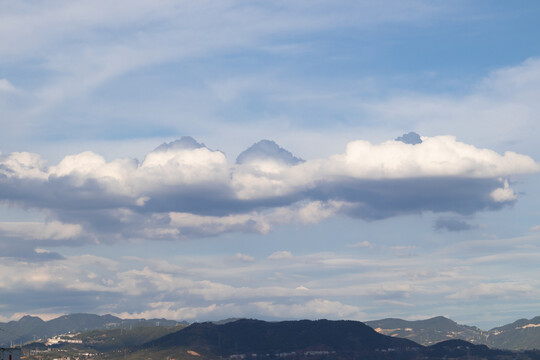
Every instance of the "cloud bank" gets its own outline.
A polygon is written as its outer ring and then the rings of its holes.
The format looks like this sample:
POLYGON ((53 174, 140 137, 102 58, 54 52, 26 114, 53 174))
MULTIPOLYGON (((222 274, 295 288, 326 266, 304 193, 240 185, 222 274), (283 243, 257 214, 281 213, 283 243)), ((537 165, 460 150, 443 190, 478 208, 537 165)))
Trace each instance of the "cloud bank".
MULTIPOLYGON (((14 153, 0 156, 0 200, 6 205, 41 211, 48 215, 44 224, 0 223, 0 233, 3 238, 21 238, 34 243, 63 244, 82 242, 110 242, 134 239, 177 239, 217 235, 228 232, 247 232, 268 233, 274 226, 290 223, 315 223, 337 215, 344 215, 369 220, 426 212, 451 212, 457 214, 470 214, 485 210, 496 210, 517 200, 517 195, 510 186, 509 178, 513 175, 533 173, 540 170, 540 165, 530 157, 512 152, 498 153, 459 142, 452 136, 421 137, 421 141, 403 141, 403 137, 378 144, 360 140, 348 143, 345 153, 304 161, 269 140, 261 141, 242 153, 236 163, 231 163, 221 151, 213 150, 189 137, 159 146, 140 162, 134 159, 117 159, 107 162, 102 156, 89 151, 64 157, 57 165, 48 166, 38 154, 14 153)), ((453 227, 445 222, 437 228, 453 227)))
MULTIPOLYGON (((446 247, 428 250, 405 242, 400 246, 379 245, 380 251, 368 243, 341 253, 329 252, 292 252, 284 249, 272 253, 223 255, 197 255, 177 253, 170 259, 129 256, 116 260, 93 255, 70 255, 50 261, 31 262, 8 258, 0 263, 0 290, 10 302, 6 304, 16 320, 31 309, 33 313, 56 314, 64 311, 75 312, 90 308, 99 313, 114 313, 124 317, 161 317, 192 321, 213 320, 230 316, 261 317, 267 319, 319 317, 366 320, 388 316, 388 304, 392 307, 391 316, 401 317, 413 307, 432 317, 443 310, 466 304, 501 306, 500 299, 521 299, 521 304, 535 311, 540 285, 534 267, 540 254, 537 236, 489 240, 470 240, 448 243, 446 247), (401 256, 402 251, 412 250, 420 252, 417 256, 401 256)), ((513 312, 516 304, 505 302, 501 308, 513 312)))

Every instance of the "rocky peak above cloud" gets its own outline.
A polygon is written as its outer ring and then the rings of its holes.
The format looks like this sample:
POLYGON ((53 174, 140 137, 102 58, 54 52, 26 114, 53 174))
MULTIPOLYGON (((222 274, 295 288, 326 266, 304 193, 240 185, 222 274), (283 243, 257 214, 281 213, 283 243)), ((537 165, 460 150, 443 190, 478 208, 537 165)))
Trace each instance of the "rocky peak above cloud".
POLYGON ((164 152, 170 150, 192 150, 201 148, 206 147, 204 143, 199 143, 193 138, 189 136, 182 136, 181 138, 172 142, 162 144, 155 149, 154 152, 164 152))
POLYGON ((420 135, 414 132, 410 132, 408 133, 396 138, 395 141, 400 141, 406 144, 414 145, 423 143, 421 138, 420 135))
POLYGON ((304 160, 296 157, 290 152, 282 148, 276 143, 270 140, 261 140, 250 147, 239 155, 236 160, 236 164, 244 164, 262 160, 271 160, 290 165, 295 165, 304 162, 304 160))

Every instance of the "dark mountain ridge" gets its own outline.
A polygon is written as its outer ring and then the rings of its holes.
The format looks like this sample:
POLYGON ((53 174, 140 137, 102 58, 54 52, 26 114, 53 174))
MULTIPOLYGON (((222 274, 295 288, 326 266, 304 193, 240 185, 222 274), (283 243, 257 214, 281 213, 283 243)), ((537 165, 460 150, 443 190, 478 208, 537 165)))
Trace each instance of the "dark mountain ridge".
MULTIPOLYGON (((29 360, 36 360, 42 358, 51 359, 71 353, 75 357, 90 353, 97 355, 102 359, 114 360, 173 359, 181 360, 197 358, 201 360, 221 358, 236 359, 308 359, 312 360, 335 359, 349 360, 358 359, 426 360, 453 359, 484 360, 488 359, 507 360, 529 360, 540 359, 540 351, 517 352, 506 350, 491 349, 484 345, 476 345, 461 339, 448 340, 429 346, 424 346, 407 339, 383 335, 361 322, 355 321, 308 320, 273 322, 248 319, 242 319, 218 324, 210 322, 192 324, 184 328, 178 327, 153 327, 115 328, 107 330, 95 330, 68 337, 70 339, 79 339, 79 343, 62 342, 52 346, 52 351, 43 344, 36 343, 24 347, 29 360)), ((438 318, 428 324, 439 321, 449 324, 448 319, 438 318)), ((25 321, 37 321, 28 317, 25 321)))
POLYGON ((391 318, 372 321, 367 321, 366 324, 382 334, 410 339, 423 345, 431 345, 443 341, 451 339, 460 339, 477 344, 485 344, 489 333, 474 326, 461 325, 448 318, 441 316, 428 319, 413 321, 391 318))
POLYGON ((535 317, 529 320, 527 319, 520 319, 510 324, 495 328, 489 331, 489 335, 487 345, 501 348, 505 348, 518 350, 533 349, 540 349, 540 317, 535 317))
POLYGON ((237 353, 282 353, 301 350, 354 351, 361 351, 392 348, 399 349, 414 348, 420 346, 416 343, 406 339, 388 337, 380 334, 361 322, 344 320, 340 321, 319 320, 315 321, 306 320, 294 321, 270 322, 248 319, 243 319, 220 325, 212 323, 199 323, 193 324, 177 332, 143 345, 143 347, 152 347, 157 346, 163 348, 179 346, 203 346, 205 350, 224 355, 229 355, 237 353))
MULTIPOLYGON (((406 339, 383 335, 361 322, 342 320, 338 321, 322 320, 313 321, 309 320, 270 322, 248 319, 242 319, 224 324, 209 323, 197 323, 143 345, 131 354, 129 359, 163 358, 172 357, 180 359, 189 358, 188 354, 204 359, 217 358, 242 359, 273 359, 277 358, 300 359, 406 359, 414 360, 429 359, 533 359, 540 354, 528 354, 488 348, 486 345, 476 345, 463 340, 449 340, 427 347, 406 339)), ((437 320, 447 322, 443 318, 437 320)))
POLYGON ((424 345, 431 345, 445 340, 454 339, 462 339, 475 344, 484 344, 492 348, 516 350, 527 350, 540 349, 540 317, 536 317, 532 319, 521 319, 509 324, 486 331, 473 326, 462 325, 443 317, 435 317, 430 319, 414 321, 409 321, 391 318, 365 322, 381 334, 400 337, 409 339, 424 345))

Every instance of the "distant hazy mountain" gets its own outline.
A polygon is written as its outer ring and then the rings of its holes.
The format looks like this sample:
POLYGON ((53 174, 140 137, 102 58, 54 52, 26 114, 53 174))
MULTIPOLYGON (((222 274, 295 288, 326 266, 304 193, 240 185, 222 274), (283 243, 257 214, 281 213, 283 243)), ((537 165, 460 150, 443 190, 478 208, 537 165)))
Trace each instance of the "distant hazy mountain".
POLYGON ((117 327, 154 326, 158 325, 165 326, 174 326, 179 322, 163 319, 123 319, 110 315, 80 314, 71 314, 62 316, 48 321, 44 321, 38 317, 26 316, 17 321, 11 321, 7 323, 0 323, 0 346, 7 346, 12 343, 19 344, 32 340, 49 337, 70 332, 78 332, 96 329, 111 328, 117 327))
POLYGON ((473 326, 461 325, 451 320, 444 317, 435 317, 427 320, 409 321, 398 319, 387 319, 365 322, 381 334, 409 339, 423 345, 431 345, 445 340, 454 339, 460 339, 468 341, 475 344, 484 344, 492 348, 516 350, 523 350, 540 349, 540 317, 536 317, 530 320, 524 319, 520 319, 513 323, 485 331, 473 326))
POLYGON ((422 142, 420 135, 414 132, 410 132, 408 133, 403 135, 395 139, 395 141, 400 141, 404 143, 412 145, 421 144, 422 142))
POLYGON ((540 349, 540 317, 536 317, 532 319, 522 319, 518 320, 513 323, 500 327, 495 328, 490 330, 487 344, 492 347, 518 350, 523 349, 540 349))
POLYGON ((199 143, 193 138, 189 136, 182 136, 181 138, 172 142, 162 144, 155 149, 154 148, 154 152, 162 152, 170 150, 192 150, 201 148, 206 147, 203 143, 199 143))
POLYGON ((461 325, 445 317, 440 316, 424 320, 412 321, 391 318, 373 321, 367 321, 366 324, 374 329, 381 334, 409 339, 424 345, 431 345, 443 341, 451 339, 460 339, 477 344, 487 344, 488 332, 482 330, 476 327, 461 325))

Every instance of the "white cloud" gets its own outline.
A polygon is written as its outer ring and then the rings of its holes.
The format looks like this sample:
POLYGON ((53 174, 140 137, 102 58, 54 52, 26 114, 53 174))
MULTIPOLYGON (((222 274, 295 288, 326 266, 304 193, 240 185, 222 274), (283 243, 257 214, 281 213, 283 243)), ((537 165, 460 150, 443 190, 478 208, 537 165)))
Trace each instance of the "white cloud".
POLYGON ((509 187, 508 180, 505 180, 502 188, 498 188, 491 192, 490 195, 492 197, 494 201, 499 202, 503 202, 512 201, 517 199, 517 196, 511 188, 509 187))
POLYGON ((249 255, 240 253, 237 253, 234 257, 234 259, 240 261, 245 262, 247 263, 252 262, 256 259, 255 258, 249 255))
MULTIPOLYGON (((451 136, 425 137, 422 144, 412 145, 391 141, 376 145, 363 141, 350 142, 345 153, 318 160, 313 160, 294 166, 281 165, 279 170, 270 172, 259 172, 251 167, 229 166, 223 153, 205 148, 180 150, 156 151, 149 153, 141 165, 130 159, 123 159, 107 162, 99 155, 89 152, 65 157, 58 165, 45 170, 38 154, 14 153, 2 160, 5 175, 21 177, 61 177, 72 176, 82 180, 95 179, 101 182, 118 182, 118 186, 136 189, 140 192, 154 190, 163 186, 186 185, 209 182, 215 182, 227 187, 235 188, 236 196, 243 199, 258 198, 289 193, 294 190, 313 187, 315 181, 333 181, 337 178, 347 176, 357 179, 397 179, 427 177, 441 177, 492 178, 540 171, 540 165, 528 156, 507 152, 502 156, 493 151, 458 142, 451 136), (26 171, 30 170, 37 172, 33 176, 26 171), (233 180, 229 182, 231 173, 233 180)), ((314 203, 302 210, 308 219, 313 211, 321 211, 320 204, 314 203)))
POLYGON ((120 159, 110 162, 106 162, 102 156, 89 151, 78 154, 66 156, 57 166, 53 166, 48 169, 48 175, 54 177, 72 177, 78 180, 77 185, 82 185, 87 179, 94 179, 105 182, 111 181, 119 182, 120 184, 127 185, 127 180, 132 174, 137 167, 136 161, 129 159, 120 159))
POLYGON ((347 247, 354 248, 373 248, 374 246, 372 243, 366 240, 352 244, 348 244, 347 247))
POLYGON ((233 231, 255 232, 263 234, 269 233, 274 226, 292 223, 310 224, 317 223, 333 216, 341 209, 348 205, 342 202, 332 201, 324 203, 320 201, 301 203, 285 207, 278 207, 274 209, 262 212, 252 212, 244 214, 221 216, 204 216, 187 213, 179 213, 175 212, 169 213, 171 226, 179 229, 178 233, 181 237, 185 231, 187 236, 191 233, 198 233, 204 236, 210 236, 233 231))
MULTIPOLYGON (((532 58, 520 65, 495 71, 465 95, 400 94, 393 89, 388 100, 373 101, 361 91, 387 92, 376 79, 353 79, 354 88, 338 80, 337 88, 322 78, 291 77, 274 70, 275 61, 252 70, 257 76, 229 71, 201 75, 188 70, 194 81, 166 81, 174 85, 150 89, 156 100, 135 89, 114 97, 119 88, 161 76, 164 63, 181 70, 185 59, 202 59, 204 73, 206 60, 221 62, 219 55, 272 51, 272 57, 320 50, 309 35, 329 29, 351 29, 407 22, 416 26, 452 13, 448 5, 394 1, 382 4, 371 2, 285 2, 274 4, 228 1, 216 3, 167 0, 67 1, 19 1, 0 4, 0 63, 18 76, 0 80, 3 118, 10 119, 2 132, 14 150, 24 146, 21 133, 33 141, 29 149, 41 148, 44 140, 69 135, 73 144, 94 131, 101 136, 132 135, 120 127, 165 125, 167 135, 199 128, 198 136, 218 136, 217 146, 234 142, 236 148, 256 135, 278 134, 303 158, 310 147, 319 157, 293 167, 269 161, 235 166, 223 153, 204 148, 149 153, 142 161, 112 158, 118 154, 132 156, 128 147, 144 153, 149 144, 109 141, 105 157, 91 151, 68 156, 50 166, 37 154, 13 153, 0 157, 0 200, 15 208, 41 212, 46 221, 23 223, 19 220, 0 223, 1 293, 20 291, 15 298, 30 302, 49 291, 57 294, 58 309, 69 309, 75 296, 82 302, 118 304, 117 312, 121 312, 122 300, 149 310, 130 312, 139 316, 186 318, 230 316, 266 308, 257 314, 297 313, 313 316, 320 307, 333 317, 358 303, 403 303, 434 304, 433 294, 454 294, 460 281, 467 280, 471 287, 497 277, 504 283, 504 272, 521 276, 537 288, 531 269, 537 243, 523 241, 531 253, 516 253, 510 244, 484 245, 481 258, 473 242, 458 247, 407 260, 379 254, 402 241, 376 238, 351 245, 369 248, 377 241, 377 251, 331 254, 294 255, 283 250, 258 261, 243 252, 222 259, 198 257, 194 260, 183 257, 159 266, 149 261, 126 259, 123 265, 89 256, 63 258, 48 247, 94 242, 105 243, 154 239, 181 239, 235 232, 267 233, 277 226, 293 223, 311 224, 342 215, 371 220, 406 214, 436 213, 468 215, 487 210, 497 210, 516 201, 520 184, 513 175, 538 171, 538 164, 528 157, 500 150, 537 151, 540 61, 532 58), (424 142, 414 147, 392 141, 380 143, 352 140, 342 154, 343 145, 359 133, 368 138, 381 139, 397 131, 416 129, 423 134, 453 134, 458 136, 424 137, 424 142), (234 123, 221 121, 232 113, 227 106, 246 100, 244 94, 273 110, 261 120, 248 111, 250 123, 235 118, 234 123), (308 128, 331 113, 326 119, 347 118, 321 130, 308 128), (504 259, 528 264, 528 270, 510 269, 504 259), (319 120, 294 111, 300 107, 322 114, 319 120), (104 93, 91 92, 119 79, 104 93), (305 296, 293 305, 282 298, 305 296), (524 150, 523 139, 531 141, 531 150, 524 150), (211 83, 203 90, 195 88, 209 79, 211 83), (78 135, 82 122, 86 122, 84 135, 78 135), (238 275, 253 275, 251 283, 238 275), (503 256, 490 254, 496 246, 503 256), (134 94, 143 103, 132 104, 134 94), (107 121, 107 129, 95 124, 107 121), (128 119, 120 125, 116 117, 128 119), (63 131, 49 133, 56 126, 63 131)), ((434 235, 430 244, 442 244, 443 233, 434 235)), ((77 151, 96 148, 86 143, 76 145, 77 151)), ((268 254, 285 246, 281 243, 262 252, 268 254)), ((183 252, 184 242, 170 246, 183 252)), ((58 154, 58 143, 49 146, 58 154)), ((425 254, 423 245, 414 250, 425 254)))
POLYGON ((41 223, 33 222, 0 222, 0 236, 7 237, 21 238, 25 240, 44 240, 48 239, 55 240, 61 240, 70 239, 78 237, 82 234, 82 226, 75 224, 64 224, 55 220, 54 222, 41 223))
POLYGON ((64 291, 68 290, 89 291, 119 292, 119 288, 106 280, 115 277, 109 273, 117 270, 116 263, 109 259, 98 257, 91 255, 81 255, 44 262, 33 263, 25 261, 20 261, 13 259, 5 259, 0 266, 0 272, 4 275, 0 281, 0 288, 4 292, 31 291, 47 291, 47 289, 55 288, 64 291), (96 277, 95 272, 107 273, 101 276, 96 277))
POLYGON ((286 260, 291 259, 294 257, 292 253, 289 251, 278 251, 269 255, 268 258, 270 260, 286 260))
POLYGON ((155 151, 148 154, 138 170, 137 175, 142 183, 144 183, 143 187, 153 188, 153 187, 203 183, 208 182, 227 182, 229 175, 229 168, 224 154, 219 151, 213 151, 207 148, 199 148, 197 149, 155 151))
POLYGON ((33 250, 37 253, 48 254, 51 252, 49 250, 45 249, 36 248, 33 250))
POLYGON ((495 178, 520 173, 532 173, 540 170, 540 165, 529 157, 510 152, 500 155, 488 149, 481 149, 459 142, 453 136, 424 137, 422 144, 411 145, 396 141, 388 141, 376 146, 366 141, 353 141, 348 144, 346 152, 323 159, 307 161, 298 165, 288 167, 282 164, 271 172, 254 172, 251 168, 239 167, 233 174, 233 186, 241 199, 253 199, 272 196, 283 196, 295 191, 314 188, 318 182, 334 181, 346 178, 363 180, 402 179, 429 177, 495 178))
POLYGON ((35 313, 21 312, 17 312, 19 313, 15 313, 9 318, 5 318, 5 321, 18 321, 23 317, 28 315, 38 317, 45 321, 48 321, 59 317, 65 315, 65 313, 35 313))
POLYGON ((365 314, 360 307, 344 304, 340 302, 321 299, 314 299, 304 303, 288 304, 281 304, 268 301, 263 301, 252 303, 257 309, 259 313, 269 316, 280 318, 290 318, 294 319, 310 317, 311 318, 322 318, 359 320, 365 317, 365 314))
POLYGON ((518 173, 532 173, 540 170, 540 165, 529 157, 506 151, 503 156, 493 151, 486 149, 481 149, 459 142, 452 136, 439 136, 435 137, 424 137, 422 144, 412 145, 396 141, 388 141, 377 146, 365 141, 355 141, 348 144, 346 153, 331 158, 331 163, 336 169, 336 175, 350 175, 356 178, 383 179, 449 176, 458 176, 474 178, 490 178, 518 173))
POLYGON ((58 222, 80 226, 77 233, 93 240, 101 230, 112 229, 108 241, 129 238, 184 238, 217 235, 228 232, 254 232, 266 234, 276 226, 293 223, 313 224, 340 214, 369 219, 375 219, 425 211, 451 211, 467 214, 486 209, 496 209, 517 199, 506 177, 540 171, 540 165, 528 156, 507 152, 503 155, 459 142, 452 136, 424 137, 422 143, 415 145, 390 140, 376 146, 366 141, 349 142, 345 153, 289 165, 281 162, 270 170, 256 163, 230 164, 222 152, 212 150, 187 138, 163 146, 149 153, 142 162, 126 158, 109 161, 90 151, 64 157, 57 165, 48 167, 38 154, 14 153, 0 157, 1 184, 0 199, 21 206, 41 209, 58 222), (462 198, 459 203, 454 196, 462 198))
POLYGON ((201 318, 219 319, 234 316, 242 316, 243 313, 257 313, 259 317, 266 318, 277 318, 281 319, 292 318, 319 318, 342 319, 356 319, 358 320, 366 316, 359 307, 345 304, 337 301, 333 301, 322 299, 316 299, 305 302, 296 304, 286 304, 267 301, 251 302, 240 305, 232 303, 219 304, 213 303, 207 306, 183 306, 175 302, 156 302, 149 304, 150 309, 145 311, 133 313, 122 312, 113 314, 123 318, 162 318, 186 320, 192 321, 201 318))
POLYGON ((200 317, 208 318, 213 316, 217 313, 230 314, 233 306, 212 304, 205 306, 195 307, 191 306, 185 307, 179 307, 178 303, 170 302, 154 302, 150 304, 151 309, 144 311, 131 313, 127 312, 113 313, 113 315, 123 318, 129 319, 132 318, 161 318, 193 321, 200 317))
POLYGON ((7 177, 14 177, 22 179, 37 179, 46 180, 48 176, 45 167, 45 161, 41 159, 41 155, 24 152, 15 152, 6 156, 0 154, 0 174, 1 174, 7 177))
POLYGON ((537 292, 531 285, 513 282, 505 282, 501 283, 482 283, 463 289, 448 296, 449 299, 468 300, 483 298, 498 298, 498 299, 519 297, 528 296, 537 292))

